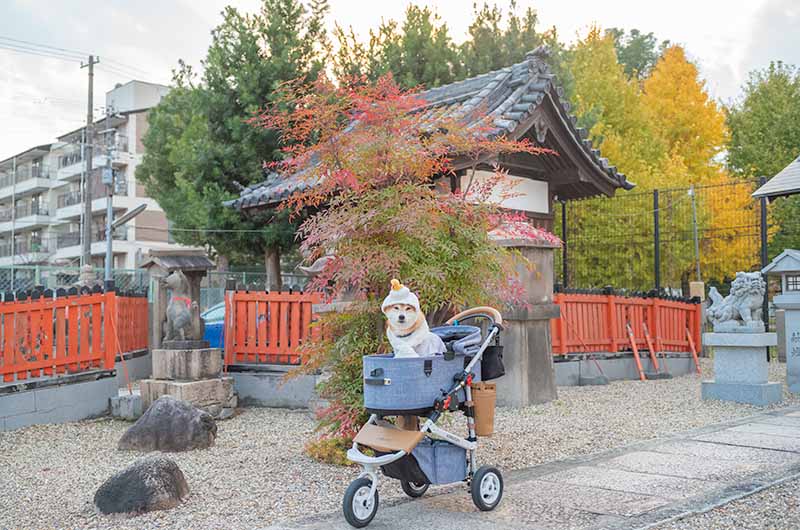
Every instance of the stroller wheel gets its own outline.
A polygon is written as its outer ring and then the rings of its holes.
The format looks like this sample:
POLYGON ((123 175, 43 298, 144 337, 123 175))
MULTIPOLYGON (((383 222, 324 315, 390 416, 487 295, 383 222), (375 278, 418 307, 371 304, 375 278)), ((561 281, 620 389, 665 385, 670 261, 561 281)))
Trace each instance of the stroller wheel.
POLYGON ((374 497, 370 497, 372 482, 369 478, 364 477, 354 480, 347 489, 343 501, 343 510, 345 518, 350 525, 357 528, 362 528, 368 525, 372 520, 377 512, 379 502, 378 491, 375 491, 374 497))
POLYGON ((422 496, 426 492, 430 485, 431 484, 425 483, 420 484, 412 482, 406 481, 401 481, 401 486, 404 492, 410 497, 414 498, 418 498, 422 496))
POLYGON ((482 511, 491 511, 499 504, 503 493, 503 480, 500 471, 496 468, 488 466, 481 466, 471 479, 471 493, 474 504, 482 511))

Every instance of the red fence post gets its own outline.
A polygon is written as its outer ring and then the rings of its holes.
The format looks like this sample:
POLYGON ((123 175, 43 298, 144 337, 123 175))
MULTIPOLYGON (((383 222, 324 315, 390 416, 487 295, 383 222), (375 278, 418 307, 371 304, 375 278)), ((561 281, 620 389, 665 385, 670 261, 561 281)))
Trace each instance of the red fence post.
POLYGON ((616 336, 617 326, 617 315, 615 295, 609 294, 607 297, 607 306, 608 318, 607 331, 609 339, 609 347, 610 353, 615 353, 618 351, 619 347, 616 336))
POLYGON ((561 307, 561 312, 560 317, 557 321, 559 345, 559 353, 563 355, 567 353, 567 346, 566 325, 565 321, 567 317, 564 311, 566 308, 566 294, 562 293, 555 294, 556 303, 561 307))
POLYGON ((114 368, 115 364, 116 350, 117 341, 116 336, 117 305, 116 294, 114 291, 104 293, 104 327, 105 347, 104 368, 109 370, 114 368))
POLYGON ((225 367, 226 372, 229 365, 234 363, 234 324, 236 320, 234 299, 235 295, 235 291, 226 289, 224 297, 225 309, 223 331, 225 367))

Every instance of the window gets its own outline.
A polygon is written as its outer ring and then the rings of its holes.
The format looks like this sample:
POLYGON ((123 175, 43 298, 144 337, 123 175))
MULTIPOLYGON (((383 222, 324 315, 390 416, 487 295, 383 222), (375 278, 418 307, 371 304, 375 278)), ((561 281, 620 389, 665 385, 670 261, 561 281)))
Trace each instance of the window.
POLYGON ((787 291, 800 291, 800 275, 786 275, 786 285, 787 291))

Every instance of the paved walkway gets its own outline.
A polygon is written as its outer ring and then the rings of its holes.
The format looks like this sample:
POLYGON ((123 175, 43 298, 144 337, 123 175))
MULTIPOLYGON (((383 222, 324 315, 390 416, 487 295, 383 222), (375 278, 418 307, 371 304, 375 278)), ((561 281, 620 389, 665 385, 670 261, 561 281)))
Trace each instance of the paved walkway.
MULTIPOLYGON (((669 438, 627 446, 589 457, 564 460, 510 473, 506 475, 504 499, 494 512, 482 513, 475 508, 465 487, 461 485, 432 489, 420 500, 405 499, 383 502, 369 529, 435 529, 439 530, 473 528, 484 530, 565 529, 642 529, 688 514, 702 512, 800 475, 800 408, 791 408, 750 417, 685 433, 669 438)), ((269 530, 303 529, 308 530, 349 529, 340 512, 274 525, 269 530)))

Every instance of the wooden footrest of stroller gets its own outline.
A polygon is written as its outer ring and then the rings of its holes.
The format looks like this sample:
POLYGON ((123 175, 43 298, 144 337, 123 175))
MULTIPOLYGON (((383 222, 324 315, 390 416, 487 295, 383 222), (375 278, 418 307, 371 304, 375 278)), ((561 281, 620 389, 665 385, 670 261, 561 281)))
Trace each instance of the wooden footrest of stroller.
POLYGON ((353 439, 357 443, 379 451, 390 452, 402 450, 409 454, 422 439, 425 433, 418 431, 408 431, 395 428, 378 426, 367 422, 353 439))

